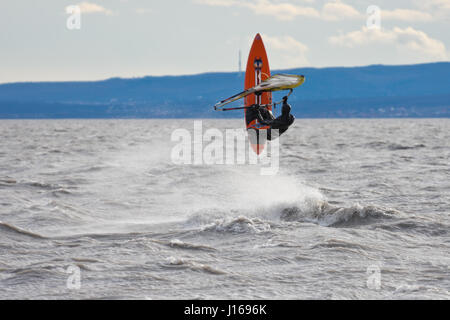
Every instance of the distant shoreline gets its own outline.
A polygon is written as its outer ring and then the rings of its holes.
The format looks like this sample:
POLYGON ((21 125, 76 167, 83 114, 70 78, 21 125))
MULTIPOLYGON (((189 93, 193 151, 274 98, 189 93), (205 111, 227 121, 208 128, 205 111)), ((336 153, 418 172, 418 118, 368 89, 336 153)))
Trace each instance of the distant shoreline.
MULTIPOLYGON (((116 78, 101 81, 83 82, 51 82, 17 83, 0 85, 0 118, 122 118, 242 118, 243 111, 218 112, 213 110, 213 105, 218 101, 241 91, 243 87, 244 78, 236 72, 228 73, 207 73, 189 76, 163 76, 126 79, 116 78)), ((295 116, 306 118, 450 118, 450 62, 436 62, 427 64, 393 66, 375 65, 363 67, 308 68, 284 70, 282 72, 305 75, 307 81, 288 98, 295 116)), ((283 92, 275 94, 276 99, 281 98, 283 92)))

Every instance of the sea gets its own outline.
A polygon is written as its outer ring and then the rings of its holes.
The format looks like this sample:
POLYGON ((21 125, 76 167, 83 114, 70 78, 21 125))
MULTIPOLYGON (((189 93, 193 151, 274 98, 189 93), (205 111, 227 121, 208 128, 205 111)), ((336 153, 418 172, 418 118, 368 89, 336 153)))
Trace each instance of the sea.
MULTIPOLYGON (((124 119, 102 120, 63 119, 59 120, 0 120, 0 299, 339 299, 450 299, 450 119, 298 119, 278 140, 270 142, 265 151, 276 171, 263 173, 270 164, 250 161, 250 155, 243 161, 203 161, 208 144, 194 139, 194 129, 201 125, 203 140, 208 129, 225 134, 226 129, 243 129, 243 119, 124 119), (191 148, 182 152, 189 155, 184 163, 174 159, 180 142, 174 139, 178 131, 192 138, 191 148), (195 151, 200 150, 200 158, 189 157, 195 151)), ((223 157, 235 147, 225 141, 223 157)))

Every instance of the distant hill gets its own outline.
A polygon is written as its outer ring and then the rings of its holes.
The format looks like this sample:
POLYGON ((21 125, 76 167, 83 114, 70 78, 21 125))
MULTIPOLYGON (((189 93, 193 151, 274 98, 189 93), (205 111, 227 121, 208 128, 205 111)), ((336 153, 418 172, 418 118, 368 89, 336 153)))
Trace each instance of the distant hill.
MULTIPOLYGON (((242 111, 226 112, 215 112, 212 107, 215 102, 242 90, 244 77, 241 73, 206 73, 196 75, 147 77, 130 79, 114 78, 102 81, 84 82, 53 82, 13 83, 0 85, 0 118, 145 118, 242 117, 242 111)), ((293 113, 297 118, 308 117, 450 117, 450 62, 397 66, 377 65, 362 67, 308 68, 274 71, 287 73, 302 74, 306 76, 306 83, 292 94, 289 100, 293 107, 293 113)))

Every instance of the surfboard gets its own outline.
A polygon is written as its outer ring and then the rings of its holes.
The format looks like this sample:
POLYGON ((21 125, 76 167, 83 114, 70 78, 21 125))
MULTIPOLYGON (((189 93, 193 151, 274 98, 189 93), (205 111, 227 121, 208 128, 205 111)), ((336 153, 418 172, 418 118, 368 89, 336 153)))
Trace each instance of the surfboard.
MULTIPOLYGON (((258 85, 263 81, 270 77, 270 69, 267 55, 261 35, 258 33, 255 37, 248 56, 245 77, 244 90, 247 90, 258 85)), ((253 150, 259 155, 263 151, 266 144, 266 132, 259 132, 262 130, 267 130, 269 127, 260 126, 253 112, 252 112, 244 108, 244 117, 247 130, 254 130, 253 132, 249 132, 249 141, 253 150)), ((250 94, 244 98, 246 108, 256 103, 259 104, 269 105, 268 110, 272 111, 272 92, 263 92, 257 95, 255 94, 250 94)))

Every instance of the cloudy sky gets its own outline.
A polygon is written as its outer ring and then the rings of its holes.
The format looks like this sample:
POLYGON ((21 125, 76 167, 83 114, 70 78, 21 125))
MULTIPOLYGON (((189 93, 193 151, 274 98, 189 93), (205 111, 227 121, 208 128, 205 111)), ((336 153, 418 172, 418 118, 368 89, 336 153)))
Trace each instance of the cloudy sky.
POLYGON ((167 75, 190 74, 214 71, 236 71, 238 67, 238 52, 242 49, 243 65, 252 39, 257 32, 262 33, 272 68, 347 66, 375 64, 406 64, 437 61, 448 61, 450 56, 450 0, 251 0, 91 0, 85 1, 67 0, 1 0, 0 5, 0 83, 19 81, 97 80, 112 77, 136 77, 148 75, 167 75), (80 29, 70 30, 67 26, 68 19, 74 22, 66 7, 78 4, 81 11, 80 29), (381 9, 379 28, 372 28, 377 20, 373 5, 381 9))

